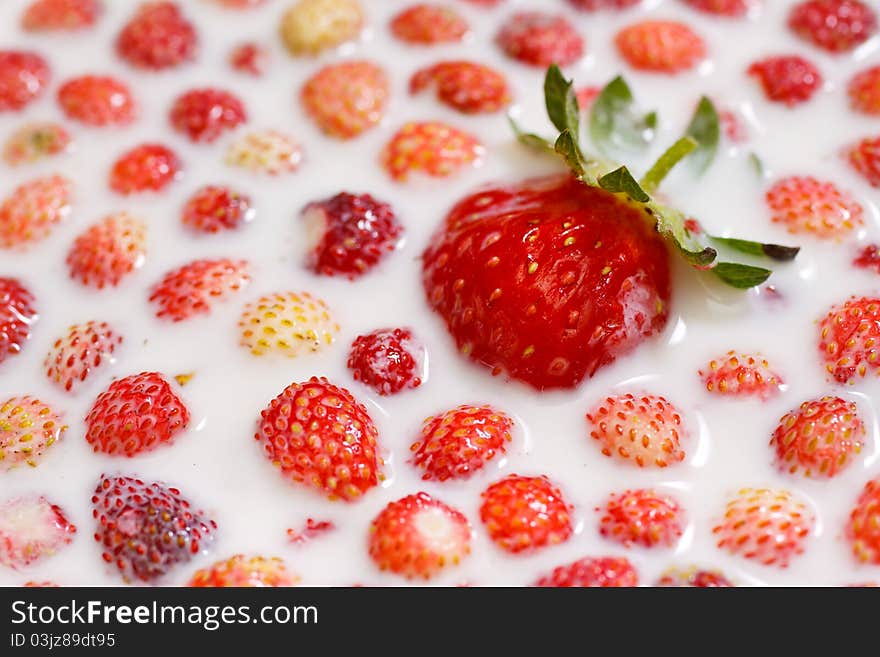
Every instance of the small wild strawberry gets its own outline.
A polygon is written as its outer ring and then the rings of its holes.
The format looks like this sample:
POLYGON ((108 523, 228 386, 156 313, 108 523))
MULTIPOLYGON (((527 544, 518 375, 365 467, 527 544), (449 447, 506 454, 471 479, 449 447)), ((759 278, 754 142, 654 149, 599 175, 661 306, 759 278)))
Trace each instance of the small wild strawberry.
POLYGON ((672 21, 658 21, 650 20, 633 24, 621 30, 615 37, 615 43, 620 54, 633 68, 644 71, 673 74, 694 68, 706 55, 706 45, 702 38, 686 24, 672 21))
POLYGON ((380 395, 385 396, 395 394, 406 388, 415 388, 422 384, 423 370, 424 350, 413 337, 412 332, 406 328, 379 329, 365 335, 358 335, 352 344, 347 363, 354 379, 371 388, 380 395))
POLYGON ((600 558, 584 558, 570 564, 557 567, 549 574, 540 578, 533 585, 537 587, 575 587, 579 588, 596 587, 638 587, 638 574, 634 567, 625 557, 602 557, 600 558))
POLYGON ((792 176, 780 180, 769 189, 765 196, 767 204, 772 213, 771 218, 774 223, 784 224, 791 234, 807 233, 823 239, 839 239, 846 236, 864 223, 864 212, 862 206, 847 193, 841 190, 832 182, 817 179, 810 176, 792 176))
POLYGON ((693 587, 700 588, 731 587, 735 586, 724 574, 718 571, 700 569, 696 567, 691 567, 683 570, 674 568, 666 571, 657 582, 656 586, 665 587, 693 587))
POLYGON ((263 131, 247 133, 230 145, 225 158, 226 163, 238 167, 257 173, 262 173, 272 176, 296 171, 303 157, 300 145, 287 134, 274 130, 263 130, 263 131))
POLYGON ((36 467, 40 462, 46 450, 61 439, 68 427, 62 422, 62 414, 54 410, 51 406, 32 396, 26 395, 12 397, 0 403, 0 470, 9 470, 21 465, 36 467))
POLYGON ((571 23, 563 16, 541 12, 520 12, 512 15, 502 26, 496 37, 496 41, 501 49, 510 57, 526 64, 539 67, 546 67, 554 63, 560 66, 571 65, 583 56, 585 49, 584 42, 571 23))
POLYGON ((673 547, 681 536, 684 528, 684 512, 680 505, 673 497, 645 489, 639 489, 611 495, 602 508, 596 509, 601 513, 599 526, 600 534, 627 547, 634 544, 646 547, 673 547))
POLYGON ((840 53, 850 51, 863 43, 877 32, 877 15, 871 7, 858 0, 806 0, 793 7, 788 18, 788 26, 799 37, 831 53, 840 53))
POLYGON ((338 324, 334 321, 324 300, 307 293, 286 292, 266 295, 246 305, 239 320, 240 334, 240 344, 245 347, 254 355, 273 354, 294 357, 310 352, 318 352, 331 345, 340 329, 338 324))
POLYGON ((45 158, 65 152, 72 141, 70 135, 64 127, 56 123, 30 123, 24 125, 10 135, 3 147, 3 160, 11 166, 33 163, 45 158))
POLYGON ((588 11, 592 12, 606 9, 615 10, 623 10, 640 4, 642 0, 568 0, 569 4, 579 10, 588 11))
POLYGON ((754 396, 764 399, 777 395, 784 384, 783 378, 772 370, 767 359, 758 354, 743 354, 731 350, 721 357, 710 360, 705 370, 697 371, 708 392, 719 395, 741 397, 754 396))
POLYGON ((216 233, 228 230, 233 230, 252 220, 255 213, 249 197, 233 190, 226 186, 217 186, 209 185, 199 189, 188 199, 182 213, 182 222, 187 226, 199 232, 208 233, 216 233))
POLYGON ((187 585, 193 587, 282 587, 293 586, 297 580, 296 576, 290 574, 282 560, 276 557, 270 558, 259 556, 248 557, 244 555, 238 554, 230 558, 216 563, 207 568, 197 570, 187 585))
POLYGON ((841 384, 854 384, 857 378, 865 378, 870 370, 875 374, 880 374, 880 311, 880 299, 869 297, 857 297, 853 296, 842 304, 833 306, 819 323, 819 351, 829 377, 841 384))
POLYGON ((299 0, 282 15, 280 27, 280 31, 284 44, 292 55, 316 55, 321 52, 357 38, 363 28, 365 20, 364 12, 359 0, 299 0))
POLYGON ((798 55, 770 56, 754 62, 747 69, 748 75, 754 77, 760 84, 768 100, 792 107, 810 100, 821 87, 823 83, 823 78, 819 70, 813 63, 798 55))
POLYGON ((50 79, 50 67, 44 58, 36 53, 24 51, 0 50, 0 112, 7 111, 19 111, 42 94, 50 79))
POLYGON ((873 479, 866 484, 851 513, 846 528, 846 534, 851 544, 853 554, 859 562, 880 566, 880 479, 873 479))
POLYGON ((35 32, 70 31, 92 27, 103 12, 100 0, 33 0, 27 7, 22 16, 21 25, 26 31, 35 32))
POLYGON ((252 42, 245 42, 234 47, 231 51, 228 58, 229 64, 236 71, 258 77, 263 75, 267 71, 271 56, 270 51, 258 43, 252 42))
POLYGON ((709 14, 729 18, 736 18, 744 16, 748 11, 751 5, 750 0, 684 0, 685 3, 696 10, 709 14))
POLYGON ((40 561, 51 556, 72 542, 77 529, 67 518, 62 508, 52 503, 42 496, 29 496, 11 499, 0 505, 0 564, 13 569, 19 569, 40 561))
POLYGON ((470 134, 441 122, 428 122, 412 123, 406 124, 399 129, 388 143, 382 153, 382 164, 394 180, 405 181, 415 172, 421 172, 433 177, 448 177, 462 168, 479 160, 484 150, 478 139, 470 134))
POLYGON ((213 88, 199 88, 190 90, 176 98, 169 113, 170 123, 174 129, 188 136, 191 141, 198 143, 212 143, 225 133, 232 130, 247 120, 247 114, 244 104, 236 95, 224 90, 213 88))
POLYGON ((331 136, 343 139, 353 138, 379 123, 384 115, 390 94, 390 84, 384 69, 375 63, 364 61, 346 61, 324 67, 307 80, 301 91, 301 98, 304 108, 322 131, 331 136))
POLYGON ((130 64, 139 68, 159 70, 177 67, 181 64, 194 59, 198 48, 198 37, 195 27, 183 14, 177 3, 165 1, 148 1, 140 5, 128 23, 123 27, 116 40, 116 52, 130 64))
POLYGON ((176 153, 164 145, 152 143, 144 143, 126 152, 117 159, 110 172, 109 185, 113 191, 125 195, 147 191, 159 192, 182 175, 182 164, 176 153))
POLYGON ((65 114, 70 118, 92 126, 123 125, 131 123, 135 118, 137 106, 128 86, 117 78, 106 76, 87 75, 68 80, 58 90, 58 102, 65 114))
POLYGON ((846 156, 853 169, 862 176, 864 180, 874 187, 880 187, 880 137, 865 138, 847 149, 846 156))
POLYGON ((38 315, 35 306, 35 299, 32 293, 19 281, 12 278, 0 277, 0 364, 10 357, 20 352, 31 335, 31 325, 37 321, 38 315))
POLYGON ((66 260, 71 278, 86 286, 101 289, 118 285, 121 280, 141 266, 145 260, 147 227, 144 222, 123 212, 109 216, 88 228, 76 238, 66 260))
POLYGON ((488 66, 465 60, 455 60, 442 62, 419 70, 411 77, 409 85, 410 93, 418 93, 430 85, 435 85, 437 99, 464 114, 498 112, 510 103, 511 95, 506 79, 503 74, 488 66))
POLYGON ((391 33, 400 40, 410 44, 428 45, 440 43, 448 43, 461 41, 469 29, 467 22, 454 9, 442 5, 428 4, 415 4, 402 11, 393 17, 390 23, 391 33))
POLYGON ((880 64, 863 70, 854 75, 849 82, 847 89, 851 107, 858 112, 870 115, 880 115, 880 64))
POLYGON ((73 191, 73 186, 71 180, 59 175, 52 175, 31 180, 20 185, 0 204, 0 248, 24 247, 45 239, 49 236, 55 227, 70 214, 73 191))
POLYGON ((44 362, 44 369, 49 380, 67 392, 74 392, 81 385, 96 371, 112 364, 115 360, 114 353, 123 340, 122 336, 106 322, 88 321, 90 322, 70 326, 65 335, 55 341, 44 362))
POLYGON ((209 313, 213 304, 224 300, 247 285, 250 280, 247 261, 222 258, 195 260, 167 273, 151 290, 149 300, 155 307, 156 316, 177 322, 199 315, 209 313))

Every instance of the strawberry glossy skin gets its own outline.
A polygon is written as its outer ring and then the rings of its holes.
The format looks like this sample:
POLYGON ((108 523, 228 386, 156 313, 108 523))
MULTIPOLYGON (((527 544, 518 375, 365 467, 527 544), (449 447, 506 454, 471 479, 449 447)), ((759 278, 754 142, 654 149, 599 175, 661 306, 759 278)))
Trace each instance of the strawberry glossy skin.
POLYGON ((33 32, 72 31, 91 27, 98 20, 103 10, 100 0, 33 0, 22 15, 21 25, 24 30, 33 32))
POLYGON ((687 25, 681 22, 648 20, 636 23, 622 29, 615 37, 615 43, 620 54, 633 68, 644 71, 667 74, 674 74, 694 68, 706 55, 707 48, 702 38, 687 25))
POLYGON ((169 272, 151 289, 149 300, 155 307, 156 316, 176 322, 185 320, 195 316, 209 313, 213 304, 222 301, 243 288, 250 282, 248 261, 222 258, 198 260, 186 264, 169 272))
POLYGON ((853 384, 857 379, 864 378, 870 373, 877 375, 880 370, 880 298, 864 297, 852 297, 843 303, 832 307, 819 322, 819 337, 818 346, 828 377, 842 384, 853 384))
POLYGON ((25 51, 1 50, 0 55, 0 112, 9 111, 19 111, 42 94, 49 82, 51 75, 49 65, 43 57, 37 53, 25 51))
POLYGON ((235 229, 252 220, 255 214, 250 198, 246 195, 238 192, 227 186, 220 186, 208 185, 197 190, 187 201, 182 213, 182 223, 198 232, 211 234, 235 229))
POLYGON ((84 285, 99 289, 116 286, 126 277, 142 265, 145 260, 147 229, 146 223, 125 213, 118 213, 109 216, 88 228, 76 238, 66 259, 71 278, 84 285))
POLYGON ((520 12, 512 15, 502 26, 496 37, 497 44, 508 56, 526 64, 538 67, 545 67, 554 63, 560 66, 571 65, 583 56, 585 49, 584 41, 570 21, 563 16, 540 12, 520 12))
POLYGON ((415 388, 422 384, 424 349, 414 338, 409 328, 396 328, 394 329, 379 329, 367 334, 358 336, 352 344, 347 365, 354 379, 371 388, 381 396, 393 395, 407 388, 415 388))
POLYGON ((875 116, 880 115, 880 64, 858 72, 850 80, 847 87, 847 91, 852 109, 861 113, 875 116))
POLYGON ((194 26, 182 13, 177 3, 161 1, 162 2, 146 2, 140 5, 128 23, 123 28, 116 39, 116 49, 118 54, 131 65, 139 68, 157 70, 172 68, 195 58, 198 47, 198 37, 194 26))
POLYGON ((429 45, 441 43, 452 43, 460 41, 469 30, 467 22, 452 8, 443 6, 422 3, 414 5, 404 10, 392 18, 389 26, 392 34, 398 39, 406 43, 418 45, 429 45))
POLYGON ((247 113, 244 103, 233 93, 221 89, 211 88, 197 88, 184 93, 175 100, 169 114, 170 123, 175 130, 188 136, 191 141, 198 143, 212 143, 225 133, 230 131, 247 121, 247 113))
POLYGON ((162 144, 144 143, 126 152, 116 160, 110 172, 109 185, 113 191, 125 195, 147 191, 159 192, 181 176, 182 163, 176 153, 162 144))
POLYGON ((472 360, 538 389, 571 388, 666 325, 671 289, 667 248, 644 214, 609 192, 584 185, 569 176, 554 176, 503 187, 487 188, 458 202, 423 255, 423 283, 429 303, 443 318, 459 349, 472 360))
POLYGON ((0 365, 6 359, 19 353, 32 334, 30 327, 38 318, 33 294, 17 279, 0 277, 0 365))
POLYGON ((768 57, 752 63, 747 70, 747 74, 758 80, 768 100, 785 104, 790 107, 794 107, 811 99, 822 86, 823 78, 819 70, 812 62, 798 55, 784 55, 768 57))
POLYGON ((796 35, 818 47, 832 53, 841 53, 851 51, 863 43, 877 32, 877 15, 871 7, 857 0, 808 0, 793 7, 788 17, 788 26, 796 35))
POLYGON ((599 524, 600 534, 627 547, 636 544, 647 548, 656 547, 674 547, 683 533, 684 521, 684 512, 681 506, 673 497, 645 489, 639 489, 611 495, 602 508, 598 509, 602 515, 599 524))
POLYGON ((91 126, 127 125, 135 119, 137 106, 129 87, 117 78, 106 76, 85 75, 68 80, 60 87, 57 95, 59 104, 68 117, 91 126))
POLYGON ((505 76, 500 72, 486 65, 465 60, 454 60, 441 62, 419 70, 411 77, 409 85, 410 93, 418 93, 430 85, 436 85, 436 97, 445 104, 465 114, 498 112, 510 103, 511 95, 505 76))
POLYGON ((74 392, 93 372, 113 363, 115 359, 113 354, 123 341, 123 337, 105 322, 90 321, 85 323, 70 326, 66 334, 54 343, 44 362, 44 369, 49 380, 67 392, 74 392))

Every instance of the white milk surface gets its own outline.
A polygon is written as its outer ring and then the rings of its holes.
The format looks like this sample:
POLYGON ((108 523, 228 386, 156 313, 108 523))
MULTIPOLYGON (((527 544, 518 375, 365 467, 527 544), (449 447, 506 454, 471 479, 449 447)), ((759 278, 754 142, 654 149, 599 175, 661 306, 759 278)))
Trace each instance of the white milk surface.
POLYGON ((172 571, 163 584, 184 584, 196 569, 237 553, 279 555, 306 585, 403 585, 403 578, 379 572, 367 553, 370 520, 389 502, 422 489, 463 511, 473 525, 472 555, 431 582, 443 585, 525 585, 560 564, 588 556, 625 555, 637 566, 642 584, 651 584, 667 567, 695 565, 719 569, 742 585, 840 585, 880 580, 880 567, 857 565, 844 536, 844 523, 865 481, 880 474, 875 378, 845 389, 826 381, 818 355, 816 320, 847 295, 878 292, 878 275, 849 265, 860 243, 879 239, 877 194, 840 159, 840 147, 877 131, 880 122, 849 111, 844 85, 854 71, 880 59, 876 37, 852 54, 833 57, 793 38, 784 25, 791 0, 771 2, 747 21, 704 16, 673 0, 653 1, 627 12, 577 13, 563 1, 509 0, 491 11, 450 0, 474 28, 465 44, 414 48, 391 39, 388 19, 410 1, 365 0, 370 25, 362 40, 316 59, 288 57, 277 35, 279 16, 292 2, 273 0, 255 11, 228 11, 202 0, 180 2, 199 30, 202 47, 196 63, 165 73, 138 73, 116 57, 112 41, 137 4, 136 0, 112 0, 96 29, 73 35, 27 35, 17 29, 26 0, 0 2, 0 47, 34 49, 47 57, 54 71, 50 90, 23 113, 0 114, 0 137, 27 121, 64 119, 54 97, 60 82, 76 74, 112 73, 129 82, 140 106, 140 119, 128 128, 90 128, 64 121, 76 141, 72 153, 15 169, 0 164, 0 196, 25 180, 57 170, 76 182, 74 212, 49 238, 24 252, 0 251, 0 275, 19 277, 36 295, 41 316, 23 353, 0 365, 0 399, 31 393, 64 411, 69 430, 38 466, 0 473, 0 501, 26 493, 44 494, 63 507, 79 530, 72 545, 20 572, 0 567, 0 585, 47 579, 63 585, 116 585, 122 578, 101 561, 89 500, 101 472, 129 474, 174 485, 218 522, 217 539, 206 553, 172 571), (541 92, 543 72, 508 60, 492 42, 498 26, 514 10, 543 7, 568 15, 587 40, 587 56, 566 71, 579 85, 601 85, 623 71, 644 108, 660 110, 660 132, 650 152, 628 163, 639 173, 682 131, 696 101, 704 93, 746 117, 750 140, 737 148, 725 142, 712 169, 697 181, 684 166, 663 185, 671 202, 694 215, 712 232, 804 246, 795 263, 779 266, 772 280, 785 299, 773 304, 757 293, 723 290, 701 275, 676 264, 673 311, 666 331, 571 391, 544 394, 492 376, 458 355, 439 318, 428 309, 421 286, 419 256, 452 203, 487 181, 515 181, 559 166, 515 144, 503 115, 466 117, 440 105, 430 93, 409 97, 406 83, 414 70, 442 59, 468 57, 503 69, 516 93, 513 111, 526 128, 550 133, 541 92), (260 412, 287 384, 325 375, 363 400, 378 425, 388 479, 357 503, 334 502, 280 477, 253 438, 260 412), (84 440, 84 418, 94 399, 114 378, 150 370, 196 375, 180 392, 193 414, 192 423, 171 445, 132 459, 95 455, 84 440), (302 266, 307 236, 299 214, 305 203, 341 192, 368 192, 391 203, 406 229, 406 243, 374 272, 355 282, 313 275, 302 266), (210 145, 195 145, 169 128, 166 115, 174 97, 195 86, 225 87, 245 99, 250 119, 244 130, 275 127, 300 139, 306 154, 299 171, 275 179, 248 173, 222 163, 231 134, 210 145), (768 440, 780 416, 806 399, 833 392, 856 401, 868 427, 865 448, 849 469, 828 482, 778 474, 768 440), (663 470, 643 470, 605 458, 588 434, 584 413, 595 401, 614 391, 644 391, 663 394, 682 409, 689 432, 686 462, 663 470), (762 566, 716 549, 711 531, 730 493, 744 486, 786 487, 810 502, 817 516, 816 532, 787 569, 762 566), (515 437, 507 455, 464 482, 424 483, 406 460, 423 418, 463 403, 490 403, 516 417, 515 437), (510 473, 550 476, 574 506, 575 533, 566 543, 523 556, 506 554, 491 542, 479 520, 480 491, 510 473), (349 58, 369 58, 382 64, 392 77, 393 99, 383 124, 353 142, 336 142, 321 135, 297 102, 302 82, 324 64, 349 58), (320 354, 290 359, 252 356, 238 344, 237 318, 245 303, 265 292, 306 290, 326 299, 342 328, 337 343, 320 354), (807 235, 794 239, 771 222, 762 195, 775 177, 809 173, 848 189, 866 209, 865 229, 846 243, 822 243, 807 235), (479 135, 488 149, 482 165, 451 178, 394 183, 377 164, 381 147, 404 121, 441 119, 479 135), (68 278, 64 257, 75 235, 109 213, 123 210, 147 221, 150 233, 146 264, 114 290, 89 291, 68 278), (156 320, 147 301, 149 289, 164 273, 198 257, 242 257, 252 261, 252 285, 205 316, 176 324, 156 320), (345 366, 349 344, 358 334, 389 326, 410 326, 428 349, 431 373, 421 388, 384 399, 352 380, 345 366), (612 493, 643 486, 673 493, 687 510, 688 528, 675 549, 626 549, 599 536, 597 507, 612 493), (708 42, 711 58, 697 71, 673 77, 629 71, 612 46, 617 29, 644 16, 687 20, 708 42), (107 320, 126 338, 114 366, 98 371, 74 396, 49 384, 41 365, 51 344, 71 323, 107 320), (763 352, 788 383, 785 392, 769 402, 711 397, 695 374, 710 358, 730 349, 763 352), (114 196, 107 188, 107 174, 113 160, 131 145, 160 139, 182 154, 184 177, 159 195, 114 196), (803 53, 819 65, 827 82, 813 100, 792 110, 766 101, 744 69, 765 54, 803 53), (257 218, 241 230, 219 236, 192 236, 180 223, 180 207, 197 187, 226 182, 252 196, 257 218), (259 80, 229 71, 225 59, 232 45, 252 38, 268 45, 273 53, 269 74, 259 80), (336 529, 299 546, 290 543, 285 529, 302 527, 308 517, 335 522, 336 529), (748 164, 752 149, 764 160, 768 177, 762 180, 748 164))

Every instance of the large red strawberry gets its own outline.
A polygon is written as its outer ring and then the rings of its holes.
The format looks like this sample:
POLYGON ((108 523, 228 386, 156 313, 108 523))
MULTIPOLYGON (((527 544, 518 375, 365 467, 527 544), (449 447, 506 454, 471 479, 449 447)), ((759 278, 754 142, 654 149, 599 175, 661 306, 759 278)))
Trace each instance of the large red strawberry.
POLYGON ((441 102, 457 110, 467 114, 497 112, 510 103, 511 95, 505 76, 500 72, 486 65, 464 60, 452 60, 441 62, 419 70, 410 78, 409 88, 411 93, 415 94, 432 84, 436 86, 436 95, 441 102))
POLYGON ((599 528, 602 536, 620 543, 627 547, 634 544, 646 547, 673 547, 681 536, 684 528, 684 513, 679 503, 671 496, 660 494, 652 490, 640 489, 626 491, 620 494, 612 494, 601 509, 599 528))
POLYGON ((26 395, 12 397, 0 403, 0 470, 8 470, 23 464, 33 467, 38 465, 47 449, 60 440, 68 427, 62 423, 62 415, 50 406, 35 397, 26 395))
POLYGON ((413 454, 411 460, 414 465, 423 471, 422 480, 466 479, 482 468, 497 455, 503 455, 511 439, 510 432, 514 422, 508 415, 489 406, 462 405, 453 409, 426 419, 423 424, 419 439, 409 448, 413 454))
POLYGON ((196 260, 166 274, 161 281, 152 288, 149 299, 156 308, 156 317, 179 321, 202 314, 207 314, 215 302, 224 300, 247 285, 250 280, 247 261, 224 258, 196 260))
POLYGON ((407 328, 379 329, 367 334, 357 336, 352 344, 347 364, 353 378, 384 396, 395 394, 407 388, 415 388, 421 385, 424 374, 424 349, 414 337, 411 330, 407 328))
POLYGON ((233 230, 250 221, 254 218, 255 213, 249 197, 226 186, 220 186, 208 185, 197 190, 187 201, 182 213, 182 222, 194 230, 205 233, 215 233, 228 230, 233 230))
POLYGON ((37 320, 38 316, 35 306, 35 297, 19 280, 11 278, 0 277, 0 365, 9 357, 20 352, 31 335, 31 325, 37 320))
POLYGON ((370 528, 369 551, 371 557, 381 570, 387 570, 406 577, 429 579, 445 568, 457 565, 470 553, 471 530, 468 521, 462 513, 425 493, 419 492, 388 504, 373 521, 370 528))
POLYGON ((121 155, 114 164, 110 172, 109 185, 112 190, 124 195, 148 191, 160 191, 180 177, 182 164, 176 153, 162 144, 146 143, 135 147, 121 155))
POLYGON ((645 71, 669 74, 673 74, 694 68, 706 55, 706 46, 702 38, 686 24, 672 21, 663 21, 647 20, 623 28, 615 37, 615 43, 620 54, 633 68, 645 71))
POLYGON ((807 541, 814 528, 815 519, 809 508, 797 497, 786 490, 743 488, 728 502, 724 515, 713 529, 718 546, 732 554, 756 561, 765 565, 776 565, 782 568, 788 567, 790 560, 804 552, 807 541))
POLYGON ((400 40, 411 44, 426 45, 455 42, 461 41, 469 29, 467 22, 452 8, 440 5, 423 3, 413 5, 405 9, 393 17, 390 23, 391 33, 400 40))
POLYGON ((610 192, 585 185, 570 176, 555 176, 502 187, 489 187, 460 201, 451 211, 423 257, 423 283, 429 303, 443 317, 459 349, 472 360, 540 389, 572 387, 661 329, 666 325, 671 290, 667 247, 640 212, 610 192))
POLYGON ((51 175, 28 181, 16 187, 0 206, 0 248, 24 247, 47 238, 56 226, 70 214, 73 191, 73 183, 62 175, 51 175))
POLYGON ((775 449, 778 468, 789 473, 803 472, 806 477, 830 478, 841 472, 861 449, 865 435, 865 426, 854 403, 835 396, 826 396, 821 398, 803 402, 798 409, 786 413, 781 419, 771 438, 770 444, 775 449))
POLYGON ((85 285, 101 289, 118 285, 121 280, 143 264, 146 251, 147 224, 123 212, 108 217, 88 228, 76 238, 67 257, 67 261, 71 278, 85 285))
POLYGON ((580 59, 585 50, 584 41, 569 20, 563 16, 534 11, 514 13, 502 26, 495 39, 499 46, 509 57, 530 65, 540 67, 546 67, 554 63, 560 66, 569 65, 580 59))
POLYGON ((77 529, 67 518, 61 508, 41 496, 28 496, 9 500, 0 506, 0 564, 15 569, 21 568, 45 559, 72 542, 77 529))
POLYGON ((561 490, 545 476, 530 477, 513 474, 490 485, 481 495, 480 517, 490 537, 500 548, 513 553, 535 550, 564 542, 569 539, 573 530, 569 504, 564 500, 561 490))
POLYGON ((877 15, 871 7, 858 0, 806 0, 793 7, 789 15, 788 24, 791 30, 800 37, 827 51, 834 53, 846 52, 852 50, 864 42, 877 32, 877 15))
POLYGON ((201 510, 195 510, 179 490, 159 482, 147 483, 134 477, 102 475, 91 499, 96 528, 94 538, 101 545, 104 562, 115 565, 126 582, 137 580, 153 584, 176 566, 188 562, 202 551, 215 536, 217 524, 201 510))
POLYGON ((116 380, 98 396, 86 418, 86 439, 95 451, 115 456, 134 456, 171 443, 188 425, 190 418, 188 408, 161 374, 154 372, 145 372, 116 380))
POLYGON ((298 579, 288 571, 283 561, 278 557, 269 558, 261 556, 248 557, 244 555, 238 554, 230 558, 216 563, 207 568, 198 570, 191 579, 188 586, 193 587, 282 587, 293 586, 298 579))
POLYGON ((533 585, 539 587, 634 587, 638 586, 638 574, 634 567, 625 557, 610 557, 592 558, 588 557, 569 564, 557 567, 549 574, 538 579, 533 585))
POLYGON ((71 142, 71 137, 69 133, 62 125, 52 122, 38 122, 25 124, 11 134, 7 139, 3 147, 3 159, 11 166, 33 163, 50 156, 60 154, 67 150, 71 142))
POLYGON ((247 121, 247 113, 244 103, 233 93, 220 89, 208 87, 189 90, 174 100, 169 115, 170 122, 173 128, 189 137, 191 141, 199 143, 211 143, 217 140, 220 136, 247 121))
POLYGON ((865 486, 857 501, 856 505, 852 511, 846 528, 847 536, 851 544, 854 556, 861 562, 880 566, 880 477, 868 482, 865 486))
POLYGON ((48 379, 66 391, 73 392, 93 373, 103 367, 107 367, 115 361, 114 353, 124 339, 115 329, 105 322, 90 321, 84 324, 71 325, 67 332, 54 343, 44 362, 44 368, 48 379))
POLYGON ((848 148, 846 156, 853 169, 857 172, 873 187, 880 187, 880 137, 872 137, 863 139, 856 144, 848 148))
POLYGON ((876 375, 880 373, 880 311, 880 299, 869 297, 858 298, 854 296, 843 303, 832 307, 819 323, 819 351, 829 377, 842 384, 852 384, 859 378, 865 378, 869 372, 876 375))
POLYGON ((306 81, 301 90, 301 100, 305 109, 323 132, 338 139, 351 139, 378 124, 384 116, 390 95, 390 82, 384 69, 376 63, 357 60, 328 65, 321 69, 306 81))
POLYGON ((809 233, 823 239, 841 239, 863 224, 864 211, 861 205, 849 194, 830 181, 816 179, 810 176, 791 176, 778 181, 766 192, 765 199, 772 213, 771 218, 773 222, 785 225, 790 233, 809 233))
POLYGON ((119 55, 131 65, 141 68, 158 70, 172 68, 195 58, 198 47, 198 38, 195 28, 183 14, 175 2, 143 2, 120 32, 116 41, 116 49, 119 55))
POLYGON ((25 30, 35 32, 60 31, 70 31, 92 27, 102 13, 102 6, 100 0, 33 0, 23 13, 21 23, 25 30))
POLYGON ((373 269, 390 253, 396 249, 403 233, 403 228, 390 205, 367 194, 356 195, 344 192, 326 199, 310 203, 303 209, 303 216, 315 246, 307 256, 307 266, 316 273, 329 276, 344 276, 353 280, 373 269))
POLYGON ((870 115, 880 115, 880 64, 858 72, 849 81, 847 89, 851 107, 858 112, 870 115))
POLYGON ((823 84, 823 78, 817 67, 810 61, 798 55, 770 56, 751 64, 747 70, 747 74, 758 80, 768 100, 785 104, 790 107, 794 107, 811 99, 823 84))
POLYGON ((0 112, 20 110, 40 96, 49 82, 50 76, 50 67, 44 58, 40 55, 32 52, 7 50, 0 50, 0 112))
POLYGON ((69 118, 94 126, 123 125, 130 123, 134 120, 137 109, 136 103, 128 86, 117 78, 109 76, 86 75, 68 80, 58 90, 58 103, 69 118))
POLYGON ((334 385, 324 378, 313 377, 304 383, 291 383, 263 410, 255 438, 260 442, 266 456, 286 477, 321 491, 331 499, 340 498, 349 502, 354 501, 378 484, 380 459, 377 453, 378 432, 365 406, 355 399, 348 390, 334 385))

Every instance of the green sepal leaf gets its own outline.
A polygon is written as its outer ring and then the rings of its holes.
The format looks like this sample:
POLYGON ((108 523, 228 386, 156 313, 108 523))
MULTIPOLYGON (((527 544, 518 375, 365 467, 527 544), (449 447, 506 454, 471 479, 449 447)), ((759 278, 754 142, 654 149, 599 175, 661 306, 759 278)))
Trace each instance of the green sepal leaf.
POLYGON ((626 166, 621 166, 616 169, 602 176, 598 180, 598 184, 601 188, 614 193, 624 193, 631 199, 637 202, 646 203, 650 201, 650 197, 639 185, 629 171, 626 166))
POLYGON ((744 264, 728 262, 719 262, 711 269, 712 273, 726 284, 737 289, 745 289, 757 286, 766 281, 772 273, 771 270, 744 264))
POLYGON ((703 173, 711 164, 715 157, 720 139, 720 120, 713 103, 704 95, 700 100, 689 124, 686 130, 686 136, 692 137, 698 144, 698 148, 693 153, 690 159, 698 173, 703 173))
POLYGON ((726 238, 710 236, 712 241, 739 252, 759 257, 766 257, 776 261, 784 262, 793 260, 800 251, 800 247, 787 246, 769 243, 763 243, 735 238, 726 238))
POLYGON ((656 224, 656 229, 662 237, 673 244, 680 254, 691 266, 701 269, 706 269, 713 263, 717 255, 716 250, 702 244, 698 238, 688 230, 686 223, 686 217, 678 210, 650 202, 645 207, 647 212, 654 217, 656 224))
POLYGON ((556 153, 562 156, 566 164, 578 178, 590 184, 595 183, 585 180, 587 163, 574 137, 570 131, 566 129, 558 137, 553 147, 556 153))
POLYGON ((535 134, 523 131, 512 117, 508 115, 508 121, 519 143, 534 149, 543 151, 554 152, 554 148, 553 143, 535 134))
POLYGON ((631 90, 623 78, 619 76, 608 83, 593 103, 590 114, 590 134, 595 147, 606 154, 615 147, 622 147, 632 149, 640 149, 645 147, 649 141, 645 133, 653 130, 657 123, 657 114, 653 111, 643 117, 638 117, 633 114, 632 107, 634 100, 631 90))
POLYGON ((544 97, 548 116, 555 127, 561 132, 569 130, 577 142, 579 135, 579 128, 580 112, 572 81, 566 80, 558 66, 554 64, 548 68, 545 78, 544 87, 544 97))
POLYGON ((763 179, 765 176, 765 168, 763 162, 759 156, 754 152, 750 152, 748 158, 749 163, 752 168, 754 172, 758 177, 763 179))
POLYGON ((699 148, 699 145, 695 139, 686 135, 678 140, 663 153, 646 173, 640 182, 643 189, 649 193, 653 193, 658 187, 662 181, 673 167, 684 158, 699 148))

